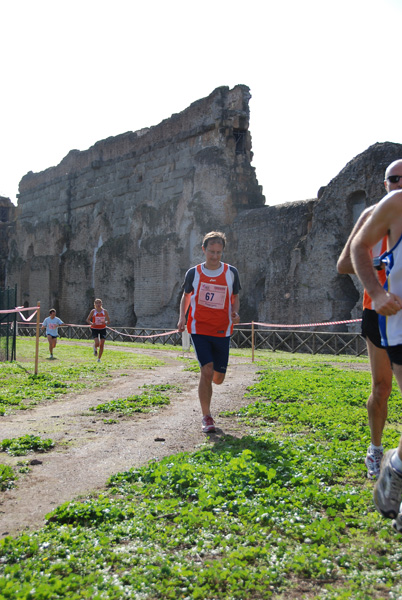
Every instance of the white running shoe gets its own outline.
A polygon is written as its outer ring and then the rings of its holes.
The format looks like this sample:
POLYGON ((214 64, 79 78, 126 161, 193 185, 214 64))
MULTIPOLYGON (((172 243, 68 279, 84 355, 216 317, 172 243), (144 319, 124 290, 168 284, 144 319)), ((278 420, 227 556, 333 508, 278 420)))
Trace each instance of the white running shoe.
POLYGON ((377 450, 372 450, 370 445, 365 458, 365 464, 368 470, 367 475, 368 479, 377 479, 380 473, 380 467, 381 461, 383 457, 383 449, 377 450))
POLYGON ((392 467, 391 460, 394 453, 397 449, 393 449, 386 452, 382 460, 380 474, 374 488, 374 502, 377 509, 385 518, 397 519, 401 502, 402 492, 402 473, 400 474, 392 467))
POLYGON ((205 433, 215 432, 215 424, 213 419, 211 415, 207 415, 203 417, 202 422, 202 429, 204 433, 205 433))

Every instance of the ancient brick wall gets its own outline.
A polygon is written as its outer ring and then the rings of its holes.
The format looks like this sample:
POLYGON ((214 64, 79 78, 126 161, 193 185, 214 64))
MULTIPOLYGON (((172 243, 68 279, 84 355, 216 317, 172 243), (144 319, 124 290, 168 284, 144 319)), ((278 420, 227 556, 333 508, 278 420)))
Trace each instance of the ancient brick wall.
POLYGON ((29 173, 21 180, 16 227, 10 243, 8 279, 17 283, 21 302, 35 303, 39 299, 45 309, 54 305, 66 322, 83 322, 91 307, 95 296, 100 296, 109 310, 114 324, 164 326, 176 320, 181 284, 185 270, 198 258, 200 242, 205 231, 230 226, 239 211, 264 204, 264 199, 251 164, 251 140, 248 128, 250 94, 247 86, 237 86, 233 89, 219 88, 208 97, 194 103, 189 108, 154 127, 103 140, 84 152, 74 150, 57 166, 37 174, 29 173))

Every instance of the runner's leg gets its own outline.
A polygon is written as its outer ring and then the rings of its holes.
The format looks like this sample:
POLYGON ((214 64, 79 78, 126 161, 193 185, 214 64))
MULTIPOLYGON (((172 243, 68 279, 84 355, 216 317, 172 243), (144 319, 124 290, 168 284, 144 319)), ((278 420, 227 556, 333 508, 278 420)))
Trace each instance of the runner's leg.
POLYGON ((371 441, 374 446, 380 446, 384 427, 387 417, 387 409, 388 399, 392 390, 392 372, 390 360, 385 349, 376 347, 367 337, 366 339, 367 347, 370 363, 372 382, 372 386, 370 395, 367 401, 367 407, 369 423, 371 434, 371 441))

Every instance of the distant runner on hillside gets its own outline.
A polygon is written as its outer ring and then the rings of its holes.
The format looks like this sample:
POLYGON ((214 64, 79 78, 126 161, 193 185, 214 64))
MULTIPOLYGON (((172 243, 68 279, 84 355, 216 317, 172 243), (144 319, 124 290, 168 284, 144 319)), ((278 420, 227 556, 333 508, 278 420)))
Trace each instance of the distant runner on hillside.
POLYGON ((200 368, 200 378, 198 391, 202 414, 202 427, 204 433, 215 432, 215 424, 211 414, 212 384, 222 384, 225 378, 229 357, 230 337, 233 331, 233 324, 240 323, 239 310, 239 292, 241 288, 237 268, 220 261, 226 244, 226 238, 223 232, 212 231, 204 236, 202 247, 206 259, 203 263, 191 268, 186 274, 183 286, 183 293, 180 305, 180 313, 177 328, 182 333, 186 327, 186 315, 189 308, 187 329, 191 336, 200 368))
POLYGON ((110 321, 108 311, 102 307, 102 299, 95 299, 94 303, 94 307, 89 314, 86 321, 91 327, 92 336, 94 340, 94 355, 98 357, 96 362, 100 362, 103 353, 105 340, 107 331, 106 326, 110 325, 110 321))
POLYGON ((53 307, 49 312, 49 317, 45 318, 42 324, 42 329, 46 328, 46 333, 49 345, 49 350, 50 354, 49 359, 53 360, 54 358, 53 351, 57 343, 58 333, 58 326, 63 324, 63 321, 56 316, 56 311, 53 307))

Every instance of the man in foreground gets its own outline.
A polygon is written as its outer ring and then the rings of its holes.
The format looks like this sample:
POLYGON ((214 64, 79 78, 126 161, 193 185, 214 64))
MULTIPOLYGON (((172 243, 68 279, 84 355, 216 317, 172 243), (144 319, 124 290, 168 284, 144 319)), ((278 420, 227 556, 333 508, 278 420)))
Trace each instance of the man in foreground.
MULTIPOLYGON (((391 191, 377 206, 353 239, 351 245, 351 253, 354 270, 373 301, 374 310, 380 315, 379 322, 382 344, 386 349, 391 362, 393 371, 399 387, 402 391, 402 234, 402 191, 391 191), (384 288, 379 282, 373 264, 371 253, 372 249, 384 236, 388 236, 387 279, 384 288)), ((377 508, 385 518, 395 519, 399 512, 402 493, 402 435, 398 448, 387 451, 381 463, 380 474, 374 489, 374 501, 377 508)), ((397 175, 388 175, 392 183, 399 183, 402 179, 402 172, 397 175)))
POLYGON ((202 422, 203 433, 215 432, 215 424, 211 414, 212 383, 219 385, 224 381, 229 358, 230 337, 233 330, 233 324, 239 323, 239 292, 241 288, 237 269, 221 261, 222 256, 226 243, 225 235, 221 232, 212 231, 205 236, 202 243, 202 249, 205 255, 205 262, 189 269, 186 274, 183 286, 183 293, 180 304, 180 313, 177 327, 180 332, 184 331, 186 326, 186 314, 189 309, 187 329, 191 336, 200 368, 200 378, 198 392, 203 417, 202 422))
MULTIPOLYGON (((371 438, 371 442, 364 460, 367 468, 367 475, 369 479, 376 479, 380 472, 380 464, 383 456, 382 435, 387 416, 388 400, 392 390, 392 373, 391 364, 386 351, 381 344, 381 338, 378 325, 378 316, 372 305, 372 300, 366 290, 364 290, 362 324, 362 335, 366 340, 372 379, 371 392, 367 402, 367 407, 371 438)), ((350 253, 351 242, 375 209, 372 205, 362 212, 353 229, 337 262, 337 271, 342 274, 354 274, 350 253)), ((390 164, 386 170, 384 184, 388 193, 395 190, 402 189, 402 178, 398 178, 402 173, 402 160, 397 160, 390 164)), ((387 250, 387 240, 385 236, 371 251, 372 258, 378 256, 387 250)), ((384 285, 386 278, 385 269, 380 269, 377 273, 380 284, 384 285)))

